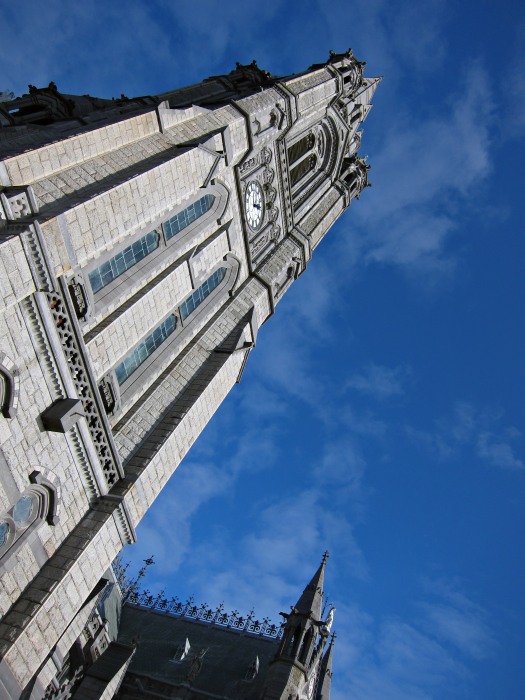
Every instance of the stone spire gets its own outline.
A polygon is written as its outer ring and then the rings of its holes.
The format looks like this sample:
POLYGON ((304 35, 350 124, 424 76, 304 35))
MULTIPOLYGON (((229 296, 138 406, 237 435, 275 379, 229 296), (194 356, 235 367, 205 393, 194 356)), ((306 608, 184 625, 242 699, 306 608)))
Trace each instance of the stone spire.
POLYGON ((315 700, 329 700, 330 698, 331 681, 332 673, 332 665, 333 649, 336 636, 335 632, 332 636, 329 646, 322 660, 321 665, 317 692, 315 700))
POLYGON ((322 610, 323 591, 324 579, 324 573, 326 562, 328 558, 328 552, 325 552, 321 564, 308 585, 304 590, 300 598, 295 607, 295 609, 298 613, 308 615, 317 620, 321 620, 322 610))

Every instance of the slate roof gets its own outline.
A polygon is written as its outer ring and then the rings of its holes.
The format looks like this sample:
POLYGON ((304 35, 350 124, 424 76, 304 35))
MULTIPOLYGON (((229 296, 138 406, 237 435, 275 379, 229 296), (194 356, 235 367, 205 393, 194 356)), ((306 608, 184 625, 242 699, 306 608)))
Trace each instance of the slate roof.
POLYGON ((129 668, 129 673, 147 677, 176 686, 182 686, 228 698, 253 698, 261 691, 268 666, 278 649, 280 640, 252 634, 203 622, 170 615, 163 612, 127 605, 123 608, 118 642, 129 644, 138 640, 138 646, 129 668), (187 638, 192 646, 186 658, 180 662, 173 659, 178 647, 184 647, 187 638), (259 660, 259 672, 253 680, 246 680, 246 673, 257 656, 259 660), (188 675, 193 664, 199 666, 196 660, 203 651, 202 664, 195 678, 191 680, 188 675))

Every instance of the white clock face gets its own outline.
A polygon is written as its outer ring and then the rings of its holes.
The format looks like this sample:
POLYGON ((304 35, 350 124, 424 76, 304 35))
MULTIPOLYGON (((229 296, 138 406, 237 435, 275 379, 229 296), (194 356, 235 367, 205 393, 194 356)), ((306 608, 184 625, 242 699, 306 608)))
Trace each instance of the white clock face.
POLYGON ((262 224, 264 213, 264 204, 262 188, 259 183, 255 181, 251 181, 248 185, 245 194, 245 207, 248 224, 252 230, 257 230, 262 224))

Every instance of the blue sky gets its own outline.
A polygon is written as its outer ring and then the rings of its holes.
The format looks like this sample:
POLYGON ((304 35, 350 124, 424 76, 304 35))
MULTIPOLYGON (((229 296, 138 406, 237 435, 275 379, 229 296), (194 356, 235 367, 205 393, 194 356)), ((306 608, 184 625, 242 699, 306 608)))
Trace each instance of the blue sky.
POLYGON ((525 12, 521 3, 382 0, 226 2, 150 1, 65 3, 64 1, 3 3, 0 31, 2 88, 21 93, 29 82, 41 86, 53 79, 62 91, 103 96, 149 94, 188 84, 253 59, 276 75, 297 71, 351 45, 370 75, 384 75, 365 126, 361 153, 369 155, 373 185, 334 227, 318 249, 307 272, 295 283, 260 334, 241 383, 230 395, 139 529, 139 543, 125 553, 134 564, 154 552, 147 586, 209 603, 273 616, 296 599, 327 547, 331 551, 326 589, 338 612, 333 700, 523 699, 524 695, 525 478, 523 325, 524 259, 525 12))

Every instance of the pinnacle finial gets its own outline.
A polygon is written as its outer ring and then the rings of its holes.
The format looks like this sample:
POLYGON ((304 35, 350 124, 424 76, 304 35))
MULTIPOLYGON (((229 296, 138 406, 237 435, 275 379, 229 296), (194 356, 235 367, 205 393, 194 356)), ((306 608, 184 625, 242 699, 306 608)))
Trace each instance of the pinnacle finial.
POLYGON ((323 555, 322 562, 322 564, 326 564, 327 561, 330 555, 328 550, 326 550, 323 555))

